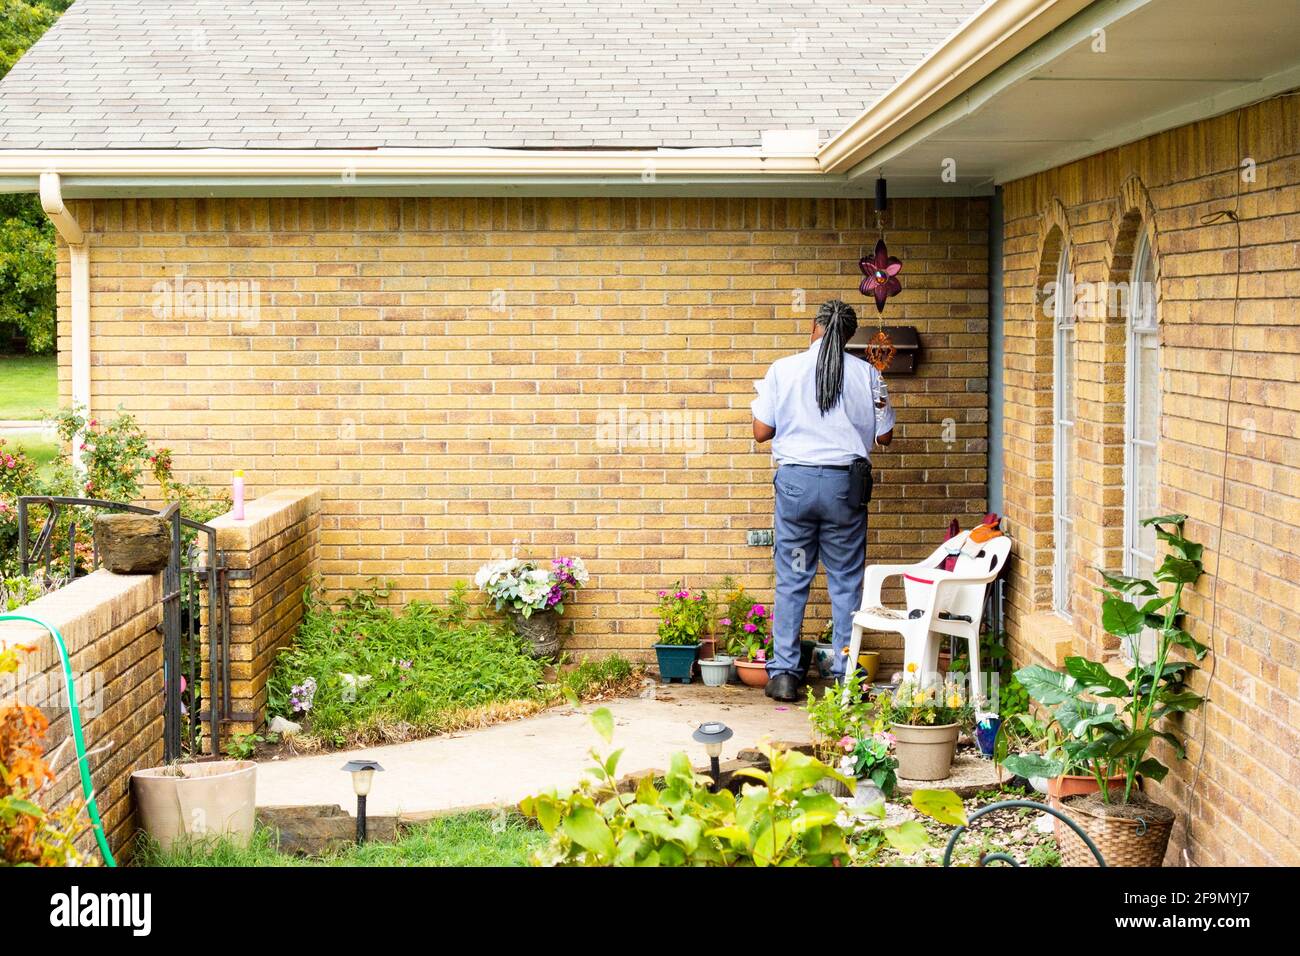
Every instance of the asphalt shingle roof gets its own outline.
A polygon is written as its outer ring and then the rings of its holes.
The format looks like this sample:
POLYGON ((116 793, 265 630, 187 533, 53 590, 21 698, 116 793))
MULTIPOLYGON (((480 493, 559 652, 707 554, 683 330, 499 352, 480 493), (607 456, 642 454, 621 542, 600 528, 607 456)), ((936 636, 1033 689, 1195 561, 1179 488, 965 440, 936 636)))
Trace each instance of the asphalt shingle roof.
POLYGON ((866 108, 982 5, 978 0, 887 3, 797 0, 387 0, 78 0, 0 83, 0 148, 245 148, 504 147, 563 148, 757 146, 764 129, 818 127, 823 140, 866 108))

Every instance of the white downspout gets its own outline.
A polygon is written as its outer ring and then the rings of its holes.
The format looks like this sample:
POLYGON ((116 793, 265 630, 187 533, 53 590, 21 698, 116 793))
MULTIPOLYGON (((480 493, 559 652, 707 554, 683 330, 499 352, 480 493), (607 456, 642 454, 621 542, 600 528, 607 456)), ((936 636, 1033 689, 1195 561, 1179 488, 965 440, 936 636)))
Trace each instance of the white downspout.
MULTIPOLYGON (((43 172, 40 177, 40 201, 44 211, 68 246, 70 265, 71 341, 71 396, 73 406, 89 419, 91 411, 90 376, 90 305, 89 246, 87 236, 75 218, 65 207, 61 192, 61 181, 58 172, 43 172)), ((73 438, 72 459, 78 470, 83 470, 79 433, 73 438)))

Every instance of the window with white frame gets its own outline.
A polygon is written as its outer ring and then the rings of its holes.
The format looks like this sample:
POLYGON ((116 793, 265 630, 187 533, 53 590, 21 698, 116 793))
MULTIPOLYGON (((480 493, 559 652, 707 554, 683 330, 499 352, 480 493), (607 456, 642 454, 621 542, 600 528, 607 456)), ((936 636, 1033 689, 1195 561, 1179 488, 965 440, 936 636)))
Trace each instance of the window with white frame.
MULTIPOLYGON (((1150 577, 1155 567, 1157 541, 1154 528, 1141 526, 1141 519, 1159 514, 1157 475, 1160 401, 1155 267, 1149 243, 1144 233, 1138 240, 1127 298, 1126 337, 1124 570, 1127 575, 1150 577)), ((1154 631, 1143 635, 1138 652, 1125 648, 1129 659, 1144 659, 1148 656, 1147 645, 1154 645, 1154 631)))
POLYGON ((1072 487, 1075 415, 1075 316, 1073 286, 1069 265, 1069 248, 1063 242, 1058 265, 1052 311, 1054 335, 1054 363, 1053 392, 1054 396, 1053 469, 1054 482, 1053 507, 1054 551, 1053 586, 1053 610, 1068 618, 1071 610, 1071 560, 1073 541, 1072 487))

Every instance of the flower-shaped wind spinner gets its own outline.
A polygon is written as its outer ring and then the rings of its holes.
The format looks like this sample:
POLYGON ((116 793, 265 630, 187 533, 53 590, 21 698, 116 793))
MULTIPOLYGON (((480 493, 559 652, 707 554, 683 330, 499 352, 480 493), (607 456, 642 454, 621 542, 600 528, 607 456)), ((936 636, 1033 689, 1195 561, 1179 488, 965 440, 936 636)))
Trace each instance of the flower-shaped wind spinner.
POLYGON ((865 277, 859 286, 861 294, 874 297, 878 313, 883 312, 887 298, 898 294, 902 290, 901 282, 897 277, 903 266, 902 260, 888 254, 887 247, 882 237, 877 243, 872 256, 860 258, 859 266, 865 277))

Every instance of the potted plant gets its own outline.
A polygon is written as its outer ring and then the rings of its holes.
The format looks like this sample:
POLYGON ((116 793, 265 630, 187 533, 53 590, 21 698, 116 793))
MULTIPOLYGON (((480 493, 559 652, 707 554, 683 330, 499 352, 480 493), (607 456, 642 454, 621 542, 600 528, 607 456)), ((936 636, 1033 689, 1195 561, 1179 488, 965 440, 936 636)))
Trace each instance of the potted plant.
POLYGON ((907 779, 929 781, 945 779, 949 776, 961 725, 971 717, 972 711, 950 679, 941 686, 921 687, 910 675, 915 673, 916 664, 909 664, 909 675, 889 697, 886 714, 892 725, 899 765, 898 775, 907 779))
POLYGON ((564 612, 564 601, 588 582, 589 576, 581 557, 557 557, 546 566, 536 561, 511 558, 485 563, 476 573, 475 584, 484 591, 497 609, 510 615, 515 632, 528 642, 529 653, 536 658, 553 657, 559 652, 558 619, 564 612))
MULTIPOLYGON (((1186 755, 1181 740, 1165 727, 1169 716, 1198 709, 1204 699, 1185 685, 1198 664, 1171 656, 1174 646, 1186 648, 1199 661, 1208 649, 1180 626, 1182 593, 1201 576, 1203 546, 1183 537, 1186 515, 1176 514, 1143 519, 1142 526, 1152 527, 1168 551, 1151 579, 1102 572, 1102 626, 1108 633, 1133 644, 1149 627, 1157 632, 1152 661, 1137 660, 1122 674, 1113 673, 1103 664, 1080 656, 1066 658, 1064 674, 1034 664, 1016 673, 1035 701, 1050 709, 1066 736, 1059 759, 1029 765, 1059 774, 1070 766, 1084 767, 1096 784, 1094 793, 1061 796, 1061 806, 1100 847, 1108 865, 1160 866, 1175 818, 1173 810, 1146 799, 1137 787, 1141 777, 1160 781, 1169 770, 1150 750, 1156 739, 1165 741, 1180 760, 1186 755), (1161 594, 1161 584, 1172 586, 1169 594, 1161 594)), ((1093 856, 1072 833, 1062 843, 1062 855, 1067 865, 1094 865, 1093 856)))
POLYGON ((840 771, 857 779, 856 802, 861 805, 883 801, 892 796, 896 787, 899 761, 891 751, 896 742, 893 735, 884 731, 878 731, 869 735, 844 740, 851 741, 852 749, 845 748, 846 752, 840 763, 840 771))
POLYGON ((740 625, 741 641, 741 652, 735 663, 741 682, 751 687, 763 687, 768 683, 767 660, 772 648, 770 629, 770 617, 765 606, 754 602, 749 609, 740 625))
MULTIPOLYGON (((846 698, 844 685, 824 688, 821 697, 811 692, 806 707, 812 732, 814 752, 822 762, 837 766, 843 775, 857 781, 856 792, 857 804, 870 804, 887 799, 895 791, 898 760, 891 752, 894 736, 885 731, 885 699, 868 700, 861 691, 863 675, 856 671, 846 678, 848 693, 846 698)), ((837 796, 848 796, 848 788, 834 779, 824 782, 824 787, 837 796)))
POLYGON ((703 592, 692 592, 681 586, 680 581, 669 590, 660 591, 657 611, 660 621, 658 628, 659 641, 654 646, 659 667, 661 681, 668 684, 677 679, 684 683, 691 683, 700 639, 709 632, 710 620, 709 602, 703 592))

